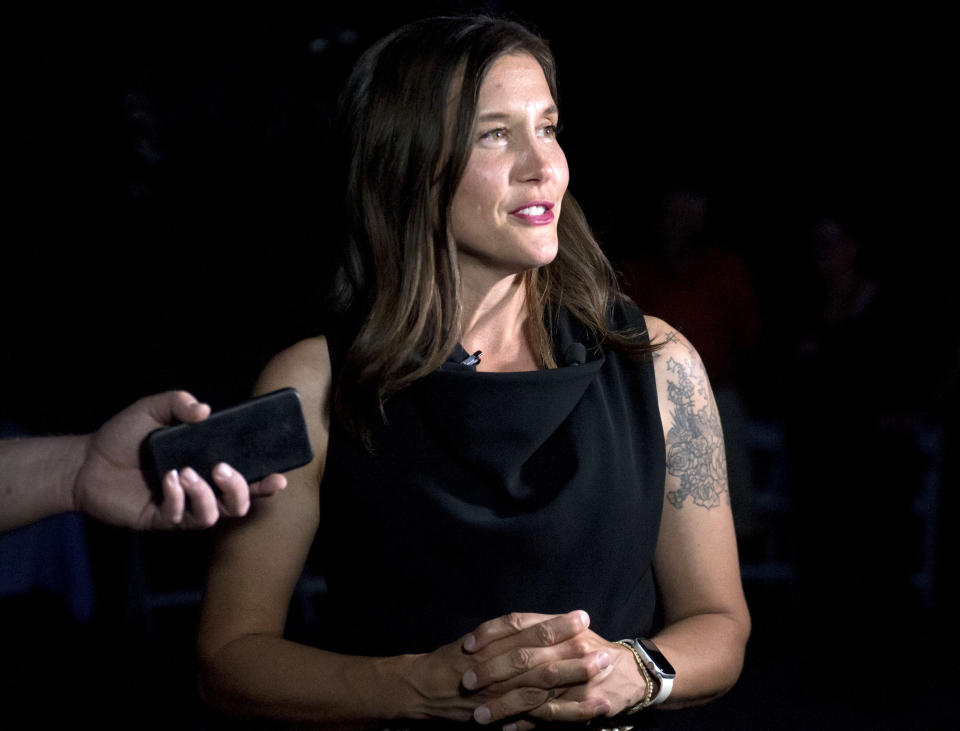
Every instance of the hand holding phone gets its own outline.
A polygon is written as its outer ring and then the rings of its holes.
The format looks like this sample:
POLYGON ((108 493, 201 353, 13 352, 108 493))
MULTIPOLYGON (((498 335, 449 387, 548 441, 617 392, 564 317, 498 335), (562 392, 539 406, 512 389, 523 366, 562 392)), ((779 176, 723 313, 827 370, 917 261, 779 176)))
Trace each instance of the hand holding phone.
POLYGON ((215 484, 212 478, 212 470, 218 463, 225 462, 242 474, 248 483, 254 483, 271 474, 288 471, 308 463, 313 457, 299 394, 294 388, 285 388, 255 398, 238 405, 214 413, 204 421, 158 429, 148 434, 141 445, 141 466, 147 482, 159 501, 162 477, 170 470, 191 467, 211 485, 215 484))

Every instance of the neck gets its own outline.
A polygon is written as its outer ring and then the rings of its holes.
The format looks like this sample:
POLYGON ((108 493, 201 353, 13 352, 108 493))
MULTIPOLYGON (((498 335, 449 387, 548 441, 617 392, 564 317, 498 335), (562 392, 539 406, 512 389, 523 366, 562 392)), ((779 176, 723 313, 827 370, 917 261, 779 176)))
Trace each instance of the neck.
POLYGON ((524 279, 520 273, 482 284, 463 270, 461 276, 463 299, 462 330, 460 338, 461 344, 469 354, 479 350, 483 353, 478 371, 505 371, 534 370, 540 368, 528 339, 526 326, 528 317, 524 279))

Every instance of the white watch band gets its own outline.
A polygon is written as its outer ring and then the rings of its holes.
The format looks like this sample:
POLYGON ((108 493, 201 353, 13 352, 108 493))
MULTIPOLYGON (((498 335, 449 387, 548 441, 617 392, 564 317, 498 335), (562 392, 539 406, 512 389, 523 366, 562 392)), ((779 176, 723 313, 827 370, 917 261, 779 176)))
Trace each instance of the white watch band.
MULTIPOLYGON (((633 640, 633 645, 639 655, 642 659, 650 675, 656 678, 659 684, 657 694, 647 703, 647 707, 661 703, 667 700, 672 690, 675 674, 665 657, 662 662, 666 663, 664 668, 660 668, 657 661, 652 657, 640 641, 633 640)), ((650 640, 644 640, 655 649, 662 658, 662 654, 650 640)))
POLYGON ((666 678, 654 672, 653 675, 659 680, 659 690, 656 696, 652 698, 649 705, 655 705, 664 702, 669 696, 672 690, 673 678, 666 678))

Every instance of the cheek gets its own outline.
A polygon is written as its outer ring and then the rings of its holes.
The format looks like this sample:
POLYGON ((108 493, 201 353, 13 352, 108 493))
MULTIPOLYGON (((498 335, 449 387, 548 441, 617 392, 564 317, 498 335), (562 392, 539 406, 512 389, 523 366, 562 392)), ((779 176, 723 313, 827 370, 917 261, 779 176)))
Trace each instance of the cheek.
POLYGON ((489 219, 490 203, 488 199, 488 188, 482 175, 477 175, 477 171, 468 169, 461 180, 454 196, 451 212, 453 217, 451 221, 454 238, 459 241, 473 240, 483 231, 482 227, 489 219))
POLYGON ((558 146, 557 151, 558 157, 554 169, 560 189, 560 198, 567 188, 569 181, 569 170, 566 157, 563 151, 558 146))
POLYGON ((475 214, 495 210, 500 202, 502 188, 500 184, 500 176, 497 170, 488 167, 468 169, 460 183, 455 196, 454 203, 459 205, 464 212, 469 211, 475 214))

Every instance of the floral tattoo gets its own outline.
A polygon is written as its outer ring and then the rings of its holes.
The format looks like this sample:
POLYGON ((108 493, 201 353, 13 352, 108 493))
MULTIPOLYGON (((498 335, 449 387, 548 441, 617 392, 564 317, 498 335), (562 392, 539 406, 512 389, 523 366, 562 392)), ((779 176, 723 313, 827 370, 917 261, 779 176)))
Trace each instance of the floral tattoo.
POLYGON ((689 367, 671 357, 667 362, 667 371, 676 375, 676 380, 670 379, 668 383, 668 398, 672 405, 673 426, 667 432, 667 471, 680 479, 680 487, 667 493, 670 503, 677 509, 682 508, 686 498, 690 497, 694 504, 710 509, 721 505, 721 496, 728 493, 725 451, 720 419, 712 399, 705 376, 696 372, 688 373, 689 367), (697 411, 694 406, 694 397, 697 393, 707 404, 697 411))

